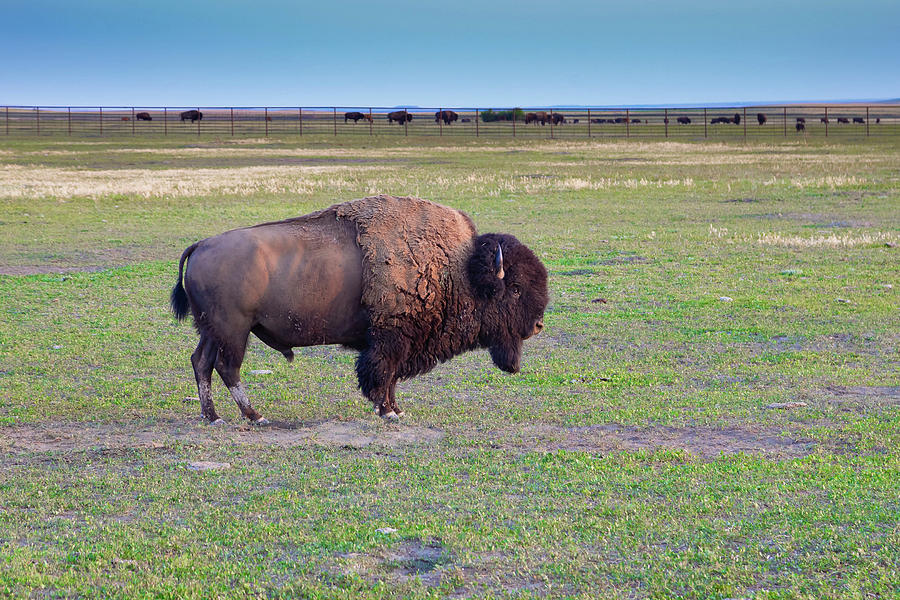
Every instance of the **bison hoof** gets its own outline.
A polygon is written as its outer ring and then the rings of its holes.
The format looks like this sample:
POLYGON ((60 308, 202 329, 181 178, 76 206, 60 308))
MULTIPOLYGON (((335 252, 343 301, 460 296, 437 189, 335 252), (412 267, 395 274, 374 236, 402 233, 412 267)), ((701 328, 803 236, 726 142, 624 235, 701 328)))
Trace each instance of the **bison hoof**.
POLYGON ((387 421, 397 421, 400 419, 399 418, 398 414, 393 411, 390 411, 381 416, 383 419, 387 421))
POLYGON ((263 417, 261 417, 255 421, 251 421, 251 425, 258 426, 266 426, 270 424, 269 420, 263 417))
POLYGON ((217 418, 217 419, 209 423, 210 426, 223 426, 227 425, 227 424, 225 420, 221 418, 217 418))

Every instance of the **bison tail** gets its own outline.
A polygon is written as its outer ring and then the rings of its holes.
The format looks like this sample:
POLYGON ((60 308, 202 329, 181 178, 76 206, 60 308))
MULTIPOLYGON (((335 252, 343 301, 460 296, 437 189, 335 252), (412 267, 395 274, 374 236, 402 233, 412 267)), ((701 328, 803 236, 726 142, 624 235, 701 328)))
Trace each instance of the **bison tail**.
POLYGON ((189 300, 183 285, 183 271, 184 263, 197 247, 199 242, 193 244, 186 249, 181 256, 179 264, 178 279, 171 293, 170 300, 172 310, 177 320, 182 321, 187 315, 190 307, 189 300))

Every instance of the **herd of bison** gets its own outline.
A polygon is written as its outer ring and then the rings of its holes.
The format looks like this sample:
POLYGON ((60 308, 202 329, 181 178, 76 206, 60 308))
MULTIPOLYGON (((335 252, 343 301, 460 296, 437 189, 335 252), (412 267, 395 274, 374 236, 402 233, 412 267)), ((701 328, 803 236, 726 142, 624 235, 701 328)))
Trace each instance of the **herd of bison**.
MULTIPOLYGON (((524 117, 525 124, 556 125, 571 123, 578 124, 581 120, 577 118, 569 120, 559 113, 541 111, 526 113, 524 117)), ((617 117, 615 118, 590 118, 590 124, 637 124, 650 122, 648 118, 617 117)), ((434 122, 449 125, 457 121, 465 123, 471 122, 470 118, 460 118, 457 112, 450 110, 439 110, 434 113, 434 122)), ((413 120, 413 115, 406 110, 397 110, 386 114, 388 122, 403 125, 413 120)), ((739 112, 731 116, 717 116, 710 119, 710 125, 725 124, 740 125, 742 118, 739 112)), ((373 121, 372 114, 354 111, 344 113, 344 122, 373 121)), ((180 113, 180 120, 195 122, 203 119, 203 113, 198 110, 189 110, 180 113)), ((806 118, 797 116, 794 128, 799 132, 805 130, 806 118)), ((135 120, 152 121, 152 116, 147 112, 139 112, 135 114, 135 120)), ((679 116, 674 120, 681 125, 691 125, 692 119, 686 116, 679 116)), ((765 125, 768 120, 764 113, 757 113, 756 117, 759 125, 765 125)), ((839 124, 851 124, 851 119, 846 117, 837 117, 833 120, 839 124)), ((853 124, 865 124, 865 119, 861 117, 852 117, 853 124)), ((820 117, 820 123, 828 124, 832 121, 827 117, 820 117)), ((671 122, 668 117, 663 117, 662 122, 667 125, 671 122)), ((273 117, 265 116, 266 121, 271 121, 273 117)), ((880 124, 881 118, 876 118, 875 123, 880 124)), ((127 116, 122 120, 129 120, 127 116)))

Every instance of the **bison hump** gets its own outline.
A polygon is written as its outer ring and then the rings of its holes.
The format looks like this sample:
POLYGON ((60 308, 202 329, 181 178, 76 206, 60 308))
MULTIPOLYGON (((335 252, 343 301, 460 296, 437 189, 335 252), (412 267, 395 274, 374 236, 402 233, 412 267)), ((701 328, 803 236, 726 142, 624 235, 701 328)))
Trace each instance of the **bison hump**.
POLYGON ((462 292, 461 286, 466 286, 465 267, 476 232, 471 219, 463 212, 418 198, 380 195, 352 201, 335 206, 337 218, 353 221, 357 229, 357 241, 363 253, 363 304, 369 309, 372 326, 400 328, 412 318, 419 320, 419 325, 444 319, 454 296, 462 292))

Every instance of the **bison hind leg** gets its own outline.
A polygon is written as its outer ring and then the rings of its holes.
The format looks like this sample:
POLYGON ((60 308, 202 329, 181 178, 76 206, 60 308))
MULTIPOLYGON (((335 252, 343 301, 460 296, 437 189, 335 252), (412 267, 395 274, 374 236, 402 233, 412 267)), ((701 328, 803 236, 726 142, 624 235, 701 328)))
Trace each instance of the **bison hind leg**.
POLYGON ((228 343, 224 343, 220 346, 215 365, 216 370, 231 393, 233 399, 240 409, 242 414, 254 424, 263 425, 269 423, 252 406, 243 384, 240 380, 240 370, 243 360, 247 337, 239 341, 235 339, 228 343))
POLYGON ((203 334, 191 358, 196 380, 201 407, 201 415, 210 423, 216 425, 224 424, 223 420, 217 415, 212 398, 211 389, 211 376, 218 351, 218 346, 212 337, 203 334))

